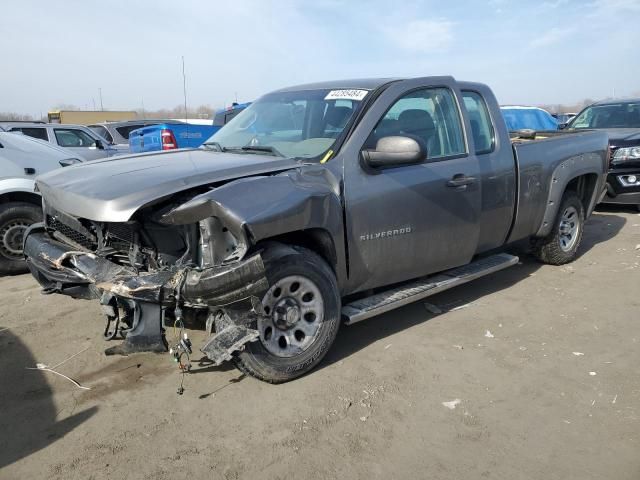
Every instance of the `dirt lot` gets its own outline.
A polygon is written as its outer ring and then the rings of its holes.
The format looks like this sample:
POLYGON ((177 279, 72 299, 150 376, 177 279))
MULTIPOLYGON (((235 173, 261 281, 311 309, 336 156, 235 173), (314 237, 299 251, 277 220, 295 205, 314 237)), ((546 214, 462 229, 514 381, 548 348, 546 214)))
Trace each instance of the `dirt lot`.
POLYGON ((444 311, 432 314, 422 302, 351 327, 343 327, 328 358, 309 376, 275 387, 243 376, 235 369, 204 367, 185 377, 185 394, 175 394, 181 378, 168 355, 143 354, 116 358, 103 356, 106 345, 100 338, 101 316, 96 304, 41 294, 29 275, 0 279, 0 479, 52 478, 57 479, 271 478, 588 479, 640 479, 640 215, 624 209, 599 210, 588 224, 579 260, 567 267, 542 267, 526 256, 518 266, 427 300, 444 311), (53 373, 25 369, 42 363, 53 366, 77 352, 82 352, 56 369, 92 389, 83 391, 53 373))

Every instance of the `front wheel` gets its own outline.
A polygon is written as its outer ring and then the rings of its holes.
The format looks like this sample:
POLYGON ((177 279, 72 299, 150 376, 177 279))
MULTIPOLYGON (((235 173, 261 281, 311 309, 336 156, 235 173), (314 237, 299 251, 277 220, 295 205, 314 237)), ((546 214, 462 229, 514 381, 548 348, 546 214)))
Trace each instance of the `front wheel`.
POLYGON ((28 271, 26 264, 23 257, 23 249, 22 245, 25 231, 32 224, 41 221, 42 217, 41 209, 32 204, 23 202, 10 202, 5 204, 0 205, 0 274, 7 274, 22 273, 28 271))
POLYGON ((585 216, 584 207, 580 199, 575 192, 569 191, 564 194, 561 202, 552 231, 545 237, 541 239, 535 239, 533 242, 533 252, 537 259, 544 263, 555 265, 561 265, 573 261, 575 258, 583 235, 585 216))
POLYGON ((259 319, 254 327, 259 331, 259 339, 247 345, 235 358, 236 365, 240 370, 266 382, 281 383, 297 378, 312 369, 321 361, 334 341, 339 327, 341 304, 336 278, 332 270, 322 258, 312 251, 299 247, 280 247, 276 246, 272 251, 267 250, 263 255, 269 287, 262 299, 265 316, 259 319))

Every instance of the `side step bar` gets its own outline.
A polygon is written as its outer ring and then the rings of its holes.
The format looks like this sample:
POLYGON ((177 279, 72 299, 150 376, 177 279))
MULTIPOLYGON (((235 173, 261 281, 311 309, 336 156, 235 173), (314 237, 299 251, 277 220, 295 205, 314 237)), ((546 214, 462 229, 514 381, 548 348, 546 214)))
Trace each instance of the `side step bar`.
POLYGON ((353 302, 343 306, 342 311, 345 324, 349 325, 406 305, 481 277, 504 269, 514 265, 519 261, 519 257, 501 253, 479 259, 469 264, 439 273, 433 276, 424 278, 353 302))

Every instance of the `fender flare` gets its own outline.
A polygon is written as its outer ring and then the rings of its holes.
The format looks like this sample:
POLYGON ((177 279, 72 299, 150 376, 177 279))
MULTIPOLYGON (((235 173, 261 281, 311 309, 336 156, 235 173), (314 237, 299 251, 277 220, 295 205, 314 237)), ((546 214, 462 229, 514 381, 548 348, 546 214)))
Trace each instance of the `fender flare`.
POLYGON ((569 158, 558 165, 551 176, 551 183, 547 203, 542 220, 538 229, 534 236, 537 237, 545 237, 550 233, 557 215, 563 195, 571 181, 579 177, 592 174, 601 179, 593 184, 593 190, 585 197, 590 199, 588 205, 584 205, 586 212, 591 212, 598 200, 598 185, 602 183, 602 170, 603 160, 601 154, 597 152, 592 152, 569 158))

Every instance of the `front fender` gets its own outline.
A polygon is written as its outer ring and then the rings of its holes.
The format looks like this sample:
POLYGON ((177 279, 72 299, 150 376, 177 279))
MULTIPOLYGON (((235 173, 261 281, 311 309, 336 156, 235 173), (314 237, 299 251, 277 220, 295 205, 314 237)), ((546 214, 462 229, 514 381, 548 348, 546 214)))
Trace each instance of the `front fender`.
POLYGON ((34 194, 35 182, 33 179, 23 178, 9 178, 0 180, 0 195, 8 193, 22 192, 34 194))
POLYGON ((246 238, 248 244, 254 245, 259 241, 294 232, 301 232, 311 229, 319 229, 327 232, 331 238, 336 263, 334 267, 339 281, 345 278, 346 272, 342 208, 339 182, 330 171, 322 166, 309 165, 274 176, 250 177, 234 181, 195 197, 184 204, 170 211, 162 217, 161 222, 167 224, 184 224, 195 223, 214 216, 239 239, 246 238))

